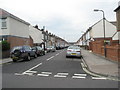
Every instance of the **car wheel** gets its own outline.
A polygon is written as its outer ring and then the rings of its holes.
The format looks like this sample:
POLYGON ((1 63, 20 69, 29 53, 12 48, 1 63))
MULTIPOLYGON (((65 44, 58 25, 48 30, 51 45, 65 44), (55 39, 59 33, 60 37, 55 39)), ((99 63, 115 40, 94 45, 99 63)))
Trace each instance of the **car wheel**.
POLYGON ((68 56, 65 57, 68 58, 68 56))
POLYGON ((17 62, 17 60, 13 59, 13 62, 17 62))
POLYGON ((37 58, 37 54, 36 55, 35 53, 34 58, 37 58))
POLYGON ((31 59, 30 55, 28 55, 27 58, 28 61, 32 60, 31 59))

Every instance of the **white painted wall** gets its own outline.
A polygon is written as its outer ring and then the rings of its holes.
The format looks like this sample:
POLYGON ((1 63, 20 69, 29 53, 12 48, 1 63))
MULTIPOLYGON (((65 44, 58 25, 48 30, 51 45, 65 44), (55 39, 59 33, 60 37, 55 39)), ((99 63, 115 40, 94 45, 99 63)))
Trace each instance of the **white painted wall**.
POLYGON ((33 41, 33 43, 42 43, 43 42, 42 37, 42 31, 39 30, 30 25, 29 28, 30 36, 32 37, 33 41))
POLYGON ((117 32, 112 39, 113 40, 118 40, 119 39, 118 36, 119 35, 118 32, 117 32))
MULTIPOLYGON (((97 24, 92 27, 91 36, 94 38, 103 38, 104 36, 103 24, 103 20, 101 20, 101 21, 97 23, 97 24)), ((115 33, 117 29, 116 30, 116 26, 105 20, 105 37, 112 37, 115 33)))
POLYGON ((9 33, 10 35, 22 37, 27 38, 29 38, 29 25, 27 25, 10 17, 8 17, 9 27, 10 28, 8 28, 10 32, 9 33))

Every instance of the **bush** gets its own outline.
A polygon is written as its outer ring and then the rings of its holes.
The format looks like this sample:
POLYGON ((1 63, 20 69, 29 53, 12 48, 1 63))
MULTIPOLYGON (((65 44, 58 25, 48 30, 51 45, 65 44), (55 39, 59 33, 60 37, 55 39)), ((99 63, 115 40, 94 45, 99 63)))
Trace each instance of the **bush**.
POLYGON ((5 51, 10 49, 10 43, 9 43, 6 41, 3 41, 1 42, 0 47, 1 50, 1 45, 2 43, 2 51, 5 51))

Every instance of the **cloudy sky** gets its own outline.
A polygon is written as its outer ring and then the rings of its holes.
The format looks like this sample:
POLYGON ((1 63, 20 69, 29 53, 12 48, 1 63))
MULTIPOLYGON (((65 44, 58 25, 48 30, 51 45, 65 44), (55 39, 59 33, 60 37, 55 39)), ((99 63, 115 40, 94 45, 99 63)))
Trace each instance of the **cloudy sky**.
POLYGON ((115 21, 116 19, 116 13, 113 11, 117 8, 119 0, 0 0, 0 8, 4 9, 9 12, 22 19, 28 22, 33 26, 37 24, 40 27, 38 28, 42 28, 43 26, 47 27, 45 29, 54 34, 61 37, 70 42, 74 42, 78 40, 82 34, 84 32, 91 26, 101 19, 102 17, 102 13, 100 12, 95 12, 92 10, 97 9, 101 9, 105 11, 105 16, 107 20, 111 21, 115 21))

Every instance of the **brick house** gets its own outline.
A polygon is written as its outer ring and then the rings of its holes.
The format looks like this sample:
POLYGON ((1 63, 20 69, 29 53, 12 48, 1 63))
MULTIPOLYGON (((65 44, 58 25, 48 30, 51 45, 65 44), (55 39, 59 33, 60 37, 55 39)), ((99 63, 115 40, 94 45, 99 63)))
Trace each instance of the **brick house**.
POLYGON ((0 19, 1 23, 0 30, 0 37, 2 37, 0 41, 5 40, 7 40, 10 44, 10 48, 15 47, 13 46, 25 45, 29 45, 29 25, 31 25, 27 22, 19 18, 4 10, 0 8, 0 19))

